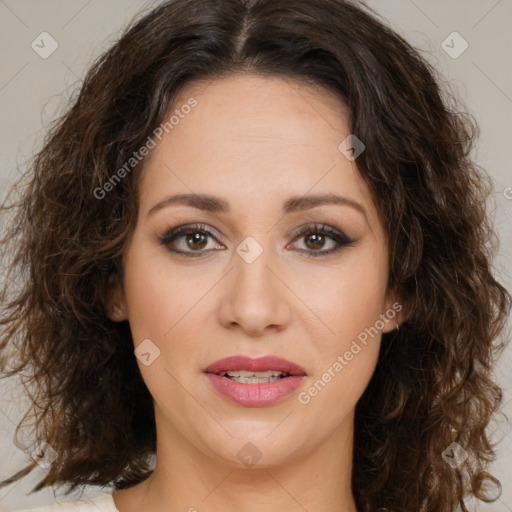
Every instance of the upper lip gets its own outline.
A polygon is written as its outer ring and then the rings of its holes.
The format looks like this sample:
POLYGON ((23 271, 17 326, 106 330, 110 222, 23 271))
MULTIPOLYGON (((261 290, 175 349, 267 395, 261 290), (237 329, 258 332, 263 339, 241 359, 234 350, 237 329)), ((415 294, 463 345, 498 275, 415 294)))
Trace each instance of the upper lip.
POLYGON ((203 372, 217 374, 221 372, 241 370, 259 372, 271 370, 280 371, 295 376, 299 376, 306 375, 304 368, 292 362, 277 356, 264 356, 256 359, 246 356, 237 355, 229 357, 216 361, 207 367, 203 372))

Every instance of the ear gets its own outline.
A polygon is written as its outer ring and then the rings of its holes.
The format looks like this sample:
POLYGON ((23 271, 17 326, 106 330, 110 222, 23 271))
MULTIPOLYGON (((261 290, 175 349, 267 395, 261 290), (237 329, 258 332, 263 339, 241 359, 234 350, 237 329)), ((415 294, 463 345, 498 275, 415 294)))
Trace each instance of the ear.
POLYGON ((107 317, 113 321, 118 322, 123 321, 128 319, 127 308, 124 290, 121 282, 117 281, 115 282, 109 282, 106 288, 106 298, 105 302, 107 311, 106 312, 107 317))
POLYGON ((385 324, 382 331, 384 333, 390 332, 400 327, 400 325, 406 318, 404 305, 400 296, 395 289, 393 289, 388 291, 385 302, 384 310, 381 317, 385 324))

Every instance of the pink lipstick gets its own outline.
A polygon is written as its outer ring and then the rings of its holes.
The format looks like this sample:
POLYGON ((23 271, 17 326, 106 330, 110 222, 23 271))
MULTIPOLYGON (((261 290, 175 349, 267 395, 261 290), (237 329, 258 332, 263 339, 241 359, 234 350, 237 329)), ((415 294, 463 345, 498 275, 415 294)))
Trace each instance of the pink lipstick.
POLYGON ((249 407, 262 407, 271 405, 282 400, 298 388, 306 378, 306 372, 301 366, 276 356, 266 356, 256 359, 245 356, 232 356, 215 362, 207 367, 204 372, 212 385, 219 393, 229 400, 238 404, 249 407))

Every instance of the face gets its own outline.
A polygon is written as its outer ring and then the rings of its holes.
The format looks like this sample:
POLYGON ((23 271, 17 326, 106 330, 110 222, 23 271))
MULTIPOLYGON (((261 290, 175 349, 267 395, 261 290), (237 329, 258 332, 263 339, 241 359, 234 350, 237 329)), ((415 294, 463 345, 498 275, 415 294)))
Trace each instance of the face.
MULTIPOLYGON (((332 440, 344 439, 353 422, 353 411, 375 368, 382 334, 397 326, 396 297, 387 292, 387 244, 382 225, 369 192, 352 161, 338 147, 350 134, 343 103, 326 91, 277 78, 246 75, 215 80, 208 84, 189 84, 175 100, 168 118, 177 108, 180 114, 145 160, 139 187, 140 206, 135 230, 124 255, 124 283, 111 291, 110 301, 117 305, 111 319, 129 321, 142 376, 154 399, 159 444, 180 443, 192 452, 241 466, 240 449, 258 451, 259 464, 279 464, 299 458, 332 440), (302 376, 283 377, 274 382, 240 382, 204 371, 218 360, 240 355, 255 359, 267 356, 282 358, 302 368, 302 376), (331 202, 314 199, 329 195, 331 202)), ((283 369, 282 362, 274 359, 248 370, 283 369)))

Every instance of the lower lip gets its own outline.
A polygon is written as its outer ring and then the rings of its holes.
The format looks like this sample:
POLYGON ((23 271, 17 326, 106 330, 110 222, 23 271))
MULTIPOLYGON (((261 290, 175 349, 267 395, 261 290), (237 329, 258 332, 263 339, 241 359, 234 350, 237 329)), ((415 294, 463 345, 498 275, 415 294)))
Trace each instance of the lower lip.
POLYGON ((302 383, 306 376, 293 376, 282 378, 272 382, 257 384, 246 384, 236 382, 216 374, 206 373, 206 375, 213 386, 219 393, 231 401, 244 406, 251 407, 262 407, 271 405, 283 399, 295 391, 302 383))

